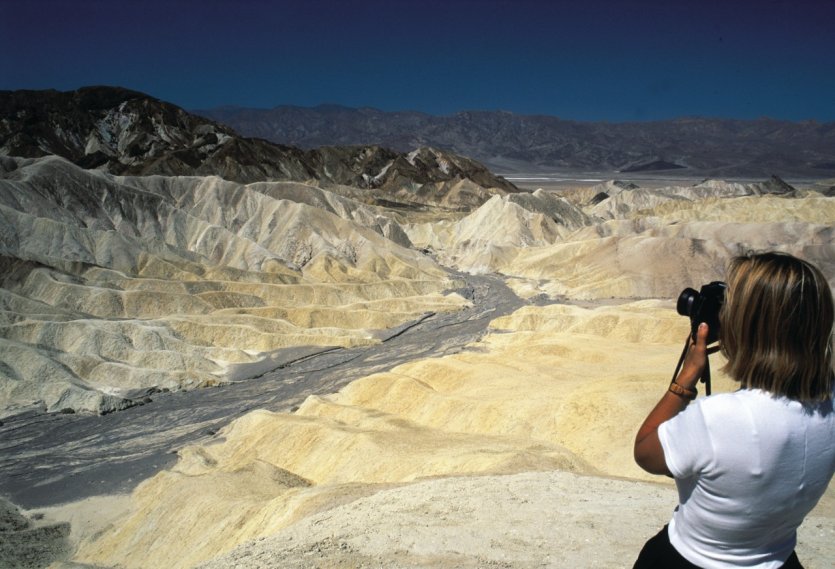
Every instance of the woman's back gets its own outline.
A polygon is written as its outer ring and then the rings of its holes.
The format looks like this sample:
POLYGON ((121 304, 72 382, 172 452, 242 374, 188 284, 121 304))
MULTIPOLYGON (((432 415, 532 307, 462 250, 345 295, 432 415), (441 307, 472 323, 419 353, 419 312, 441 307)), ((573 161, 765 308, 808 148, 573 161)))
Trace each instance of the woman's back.
POLYGON ((648 472, 674 476, 679 493, 679 503, 668 526, 647 542, 634 566, 641 569, 752 567, 763 569, 800 566, 794 550, 797 528, 825 491, 835 471, 835 416, 832 405, 835 382, 832 359, 835 307, 829 283, 821 271, 805 261, 783 253, 772 252, 734 258, 730 264, 723 300, 706 304, 716 314, 702 313, 703 298, 694 299, 694 311, 687 310, 694 331, 684 353, 681 370, 639 429, 634 446, 635 460, 648 472), (741 386, 738 391, 697 400, 697 383, 707 369, 708 338, 718 338, 727 361, 723 369, 741 386))
POLYGON ((796 529, 827 488, 835 468, 835 418, 831 401, 808 405, 756 389, 744 389, 733 393, 718 395, 699 401, 660 427, 659 435, 670 470, 679 482, 680 504, 673 516, 669 529, 671 543, 691 561, 706 567, 722 566, 756 565, 773 561, 777 568, 795 547, 796 529))

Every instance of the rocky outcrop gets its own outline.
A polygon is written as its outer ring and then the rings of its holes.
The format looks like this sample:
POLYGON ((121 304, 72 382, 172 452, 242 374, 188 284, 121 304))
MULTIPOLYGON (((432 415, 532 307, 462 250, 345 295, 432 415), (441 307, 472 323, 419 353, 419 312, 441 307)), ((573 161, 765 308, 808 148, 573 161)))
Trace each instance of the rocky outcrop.
POLYGON ((518 191, 511 183, 490 173, 484 166, 466 158, 435 149, 422 148, 406 154, 375 146, 330 147, 307 150, 271 143, 261 139, 240 137, 231 129, 139 92, 109 87, 90 87, 71 92, 45 91, 0 91, 0 155, 27 157, 58 155, 82 167, 123 175, 216 175, 227 180, 248 183, 259 181, 314 181, 319 185, 340 184, 360 188, 377 189, 406 204, 437 205, 447 201, 453 208, 478 206, 494 194, 518 191), (445 198, 452 188, 462 183, 470 183, 477 191, 461 202, 445 198))
POLYGON ((614 181, 557 195, 543 191, 494 198, 460 220, 406 225, 405 229, 414 245, 431 249, 441 262, 471 273, 497 272, 506 275, 512 288, 523 297, 540 295, 592 299, 611 297, 642 298, 659 296, 674 297, 686 286, 721 278, 727 261, 735 255, 752 250, 780 249, 810 259, 831 276, 834 272, 831 242, 835 217, 835 201, 813 191, 798 190, 775 176, 767 181, 747 184, 710 179, 695 185, 642 188, 634 184, 614 181))
POLYGON ((540 189, 530 194, 512 194, 504 197, 496 196, 468 215, 455 222, 444 221, 408 225, 404 228, 416 246, 433 250, 441 262, 472 273, 490 272, 497 266, 508 262, 518 248, 541 247, 551 245, 592 222, 591 218, 566 199, 540 189))
POLYGON ((375 204, 401 207, 426 206, 468 211, 476 208, 493 196, 519 192, 515 186, 503 178, 494 175, 482 165, 465 157, 425 146, 403 154, 377 146, 364 147, 324 147, 308 151, 319 183, 331 189, 335 184, 364 189, 362 196, 375 204))
POLYGON ((70 523, 48 523, 28 517, 11 503, 0 497, 0 567, 27 569, 37 569, 48 566, 54 561, 67 557, 71 550, 68 539, 70 532, 70 523))

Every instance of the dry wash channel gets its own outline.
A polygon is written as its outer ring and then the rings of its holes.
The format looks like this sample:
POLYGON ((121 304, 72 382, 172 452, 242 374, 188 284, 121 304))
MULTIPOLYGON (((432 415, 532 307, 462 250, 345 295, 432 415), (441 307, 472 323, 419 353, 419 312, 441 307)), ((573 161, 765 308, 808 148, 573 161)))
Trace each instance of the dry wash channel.
MULTIPOLYGON (((143 483, 131 497, 129 513, 97 538, 82 545, 76 560, 104 565, 189 567, 227 553, 212 566, 264 567, 272 562, 293 567, 324 560, 336 567, 351 567, 363 560, 393 566, 480 566, 490 562, 521 566, 628 566, 632 547, 668 514, 675 502, 674 488, 648 483, 631 459, 631 440, 645 411, 658 397, 687 326, 667 302, 645 301, 591 309, 567 305, 528 307, 493 322, 490 334, 460 354, 410 363, 355 381, 332 396, 311 396, 296 413, 253 412, 225 427, 218 442, 184 449, 176 466, 143 483), (598 551, 601 534, 611 540, 611 547, 598 551)), ((832 553, 832 509, 825 515, 810 518, 802 536, 808 566, 832 553)), ((722 377, 715 381, 718 392, 733 387, 722 377)))

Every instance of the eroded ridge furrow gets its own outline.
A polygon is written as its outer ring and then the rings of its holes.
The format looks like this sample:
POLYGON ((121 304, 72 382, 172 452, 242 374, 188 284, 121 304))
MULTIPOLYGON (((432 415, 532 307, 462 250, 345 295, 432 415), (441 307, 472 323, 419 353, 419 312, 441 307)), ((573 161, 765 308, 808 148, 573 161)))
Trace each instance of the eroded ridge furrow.
POLYGON ((0 428, 0 448, 6 456, 14 453, 14 460, 0 462, 0 493, 23 507, 40 507, 100 494, 130 491, 141 481, 175 462, 177 450, 187 445, 209 440, 220 427, 254 409, 263 408, 275 411, 289 411, 310 395, 334 392, 354 379, 389 369, 411 360, 441 356, 456 348, 460 349, 483 334, 489 321, 483 314, 488 313, 493 317, 509 313, 525 304, 496 276, 465 276, 469 286, 479 292, 473 295, 473 306, 455 313, 424 316, 381 344, 321 351, 283 364, 273 371, 226 386, 186 392, 153 394, 148 404, 101 416, 77 414, 54 415, 28 414, 10 418, 0 428), (75 463, 71 471, 64 469, 69 455, 75 463), (321 365, 334 357, 340 361, 321 365))

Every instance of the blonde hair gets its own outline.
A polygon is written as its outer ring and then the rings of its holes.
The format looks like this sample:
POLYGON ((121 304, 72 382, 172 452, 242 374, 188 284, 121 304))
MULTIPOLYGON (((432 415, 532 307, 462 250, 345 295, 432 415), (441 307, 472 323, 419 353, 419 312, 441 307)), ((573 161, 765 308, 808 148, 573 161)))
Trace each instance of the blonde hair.
POLYGON ((833 298, 828 284, 821 271, 809 263, 787 254, 773 252, 735 258, 729 266, 727 299, 720 314, 720 334, 722 350, 728 360, 725 371, 745 388, 758 388, 799 401, 829 400, 832 396, 833 382, 832 355, 833 325, 833 298))

